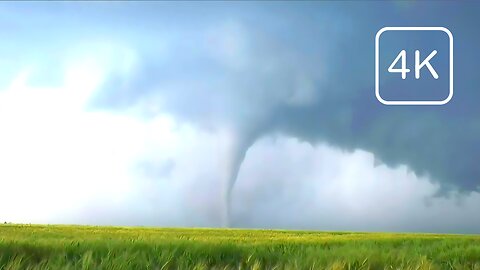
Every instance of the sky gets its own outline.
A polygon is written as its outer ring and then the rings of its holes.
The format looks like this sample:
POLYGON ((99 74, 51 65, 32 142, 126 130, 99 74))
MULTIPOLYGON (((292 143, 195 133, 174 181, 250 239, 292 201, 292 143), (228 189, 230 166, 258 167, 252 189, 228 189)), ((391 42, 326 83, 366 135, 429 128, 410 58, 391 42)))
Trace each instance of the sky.
MULTIPOLYGON (((473 2, 303 2, 121 2, 3 2, 0 6, 0 221, 30 223, 194 227, 226 227, 324 230, 480 233, 480 109, 478 105, 480 80, 476 73, 480 35, 477 25, 480 4, 473 2), (455 95, 448 104, 441 106, 385 106, 375 98, 375 33, 385 26, 440 26, 448 28, 454 36, 455 95)), ((387 63, 394 58, 399 48, 439 49, 438 59, 444 56, 443 37, 417 36, 381 43, 387 63)), ((392 77, 382 77, 380 87, 394 89, 412 88, 423 97, 435 92, 448 70, 432 60, 442 79, 429 86, 433 79, 403 81, 392 77)))

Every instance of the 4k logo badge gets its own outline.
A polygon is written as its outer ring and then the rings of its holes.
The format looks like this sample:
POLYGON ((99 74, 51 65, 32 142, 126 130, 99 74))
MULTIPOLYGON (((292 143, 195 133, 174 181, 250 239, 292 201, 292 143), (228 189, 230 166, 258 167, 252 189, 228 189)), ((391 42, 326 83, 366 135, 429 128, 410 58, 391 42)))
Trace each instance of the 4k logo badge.
POLYGON ((375 40, 375 93, 378 100, 385 105, 442 105, 447 103, 453 98, 453 35, 447 28, 441 27, 384 27, 377 32, 375 40))

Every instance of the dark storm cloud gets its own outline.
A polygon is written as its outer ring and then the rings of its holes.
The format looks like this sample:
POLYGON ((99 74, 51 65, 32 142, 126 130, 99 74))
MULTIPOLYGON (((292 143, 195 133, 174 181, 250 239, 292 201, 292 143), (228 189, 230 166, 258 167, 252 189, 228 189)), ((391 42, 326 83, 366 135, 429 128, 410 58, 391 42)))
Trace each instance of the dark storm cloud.
MULTIPOLYGON (((285 132, 312 143, 323 141, 344 149, 362 149, 373 152, 378 159, 391 166, 406 164, 419 175, 429 175, 435 181, 441 182, 445 188, 453 187, 465 190, 477 190, 480 174, 480 168, 477 164, 480 151, 479 101, 478 86, 479 80, 474 71, 479 54, 475 48, 480 46, 479 30, 474 27, 480 6, 475 3, 418 3, 406 5, 391 3, 312 3, 273 3, 253 4, 232 3, 215 5, 199 5, 211 8, 204 12, 205 19, 188 6, 182 6, 176 18, 167 17, 158 5, 159 18, 168 18, 168 22, 177 22, 180 26, 172 25, 173 38, 166 56, 157 58, 149 52, 144 56, 134 77, 111 79, 94 103, 99 107, 127 108, 139 102, 148 100, 184 119, 207 126, 228 125, 247 138, 243 152, 262 134, 277 131, 285 132), (439 107, 393 107, 380 104, 373 94, 374 34, 384 26, 445 26, 455 34, 455 97, 448 105, 439 107)), ((429 40, 419 40, 426 45, 429 40)))

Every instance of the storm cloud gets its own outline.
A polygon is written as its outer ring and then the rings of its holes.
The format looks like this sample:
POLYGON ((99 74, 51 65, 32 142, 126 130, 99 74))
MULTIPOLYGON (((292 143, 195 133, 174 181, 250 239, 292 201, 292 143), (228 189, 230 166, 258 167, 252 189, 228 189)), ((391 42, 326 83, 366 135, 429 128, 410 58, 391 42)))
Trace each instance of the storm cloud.
MULTIPOLYGON (((374 153, 378 159, 393 167, 403 163, 420 175, 426 175, 448 187, 454 187, 464 190, 476 190, 478 186, 479 168, 476 164, 479 151, 478 106, 476 106, 478 80, 473 71, 477 52, 473 48, 479 44, 479 32, 471 26, 475 19, 474 10, 479 8, 477 4, 433 3, 373 3, 367 4, 341 3, 227 4, 211 7, 204 20, 193 7, 184 7, 175 21, 182 22, 181 26, 172 25, 169 31, 174 33, 172 40, 165 41, 163 57, 155 56, 155 50, 140 56, 136 75, 114 77, 93 102, 99 108, 126 108, 142 102, 150 103, 183 119, 206 127, 229 126, 240 137, 247 137, 246 148, 264 134, 279 131, 312 143, 323 142, 348 150, 362 149, 374 153), (452 103, 442 107, 386 107, 379 103, 372 94, 373 74, 373 40, 375 32, 385 25, 428 25, 444 25, 454 32, 458 52, 455 57, 456 96, 452 103), (218 15, 218 19, 211 19, 212 14, 218 15)), ((162 28, 150 23, 152 30, 151 40, 156 43, 155 30, 161 35, 162 28)), ((140 39, 146 40, 143 33, 140 39)))
MULTIPOLYGON (((218 226, 218 219, 224 224, 243 226, 335 229, 335 225, 346 223, 357 224, 343 229, 360 229, 429 230, 423 225, 427 219, 412 227, 400 221, 408 215, 400 215, 398 222, 375 226, 352 221, 356 211, 348 211, 327 223, 313 218, 314 213, 298 217, 297 222, 285 223, 285 219, 264 215, 281 207, 293 196, 290 209, 306 208, 299 198, 308 195, 308 190, 291 189, 298 177, 307 185, 322 183, 318 196, 327 196, 320 191, 331 185, 331 192, 345 191, 351 185, 364 183, 369 195, 374 189, 369 183, 385 176, 385 185, 396 185, 394 180, 420 183, 409 214, 428 213, 428 196, 438 205, 453 195, 467 198, 467 209, 474 209, 478 202, 480 137, 478 94, 476 90, 480 82, 474 68, 479 55, 475 49, 480 45, 478 29, 473 28, 480 6, 475 3, 395 3, 308 2, 252 3, 190 3, 146 2, 138 3, 4 3, 2 12, 5 28, 2 52, 8 60, 0 84, 6 89, 19 71, 30 66, 29 83, 46 88, 64 84, 64 70, 72 63, 83 72, 97 74, 98 78, 83 90, 68 95, 83 110, 93 115, 114 115, 115 119, 137 119, 144 124, 131 124, 131 128, 144 130, 133 137, 137 141, 151 136, 150 123, 166 115, 179 125, 205 136, 205 144, 218 149, 212 152, 205 150, 195 152, 196 136, 188 135, 178 144, 192 145, 191 152, 203 156, 191 159, 210 168, 204 174, 178 175, 179 168, 199 172, 203 169, 190 160, 183 168, 175 158, 142 154, 139 162, 121 160, 121 164, 134 164, 137 179, 178 179, 173 185, 146 180, 144 184, 179 195, 153 205, 152 214, 171 204, 179 209, 167 210, 170 222, 144 221, 149 224, 218 226), (453 32, 455 39, 455 97, 446 106, 383 106, 374 96, 374 35, 383 26, 445 26, 453 32), (302 176, 302 163, 283 172, 282 167, 270 166, 277 157, 264 156, 253 170, 251 160, 263 155, 259 150, 266 147, 294 152, 292 144, 310 153, 315 161, 319 152, 338 157, 340 163, 360 163, 374 171, 373 160, 387 173, 368 173, 346 176, 335 174, 330 176, 332 183, 346 179, 343 186, 328 184, 324 175, 302 176), (205 193, 224 194, 215 199, 201 197, 207 210, 193 211, 186 195, 203 188, 205 193), (251 195, 250 207, 244 208, 241 192, 252 178, 261 190, 251 195), (265 143, 274 136, 280 136, 280 145, 265 143), (276 199, 269 205, 261 205, 270 200, 270 192, 276 193, 276 199), (289 175, 288 171, 296 171, 287 180, 279 175, 289 175), (30 10, 29 18, 25 20, 24 10, 30 10), (187 222, 188 213, 197 222, 187 222), (413 211, 416 205, 424 211, 413 211)), ((328 209, 312 207, 320 213, 341 209, 340 201, 330 198, 338 207, 328 209)), ((131 207, 148 211, 141 201, 131 200, 131 207)), ((471 232, 479 220, 471 220, 465 230, 471 232)), ((316 205, 329 204, 327 199, 309 203, 316 205)), ((113 140, 118 134, 104 130, 113 140)), ((448 225, 431 230, 451 230, 448 225)), ((409 200, 407 193, 397 201, 409 200)), ((124 120, 118 120, 118 126, 125 126, 124 120)))

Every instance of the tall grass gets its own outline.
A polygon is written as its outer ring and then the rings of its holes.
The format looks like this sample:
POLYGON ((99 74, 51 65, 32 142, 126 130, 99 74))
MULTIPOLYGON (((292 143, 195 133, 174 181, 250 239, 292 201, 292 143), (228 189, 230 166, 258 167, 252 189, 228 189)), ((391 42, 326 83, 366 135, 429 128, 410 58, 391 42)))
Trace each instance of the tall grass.
POLYGON ((224 229, 170 229, 114 227, 74 226, 4 225, 0 225, 0 269, 476 269, 480 269, 480 236, 421 234, 349 233, 297 231, 248 230, 224 229))

